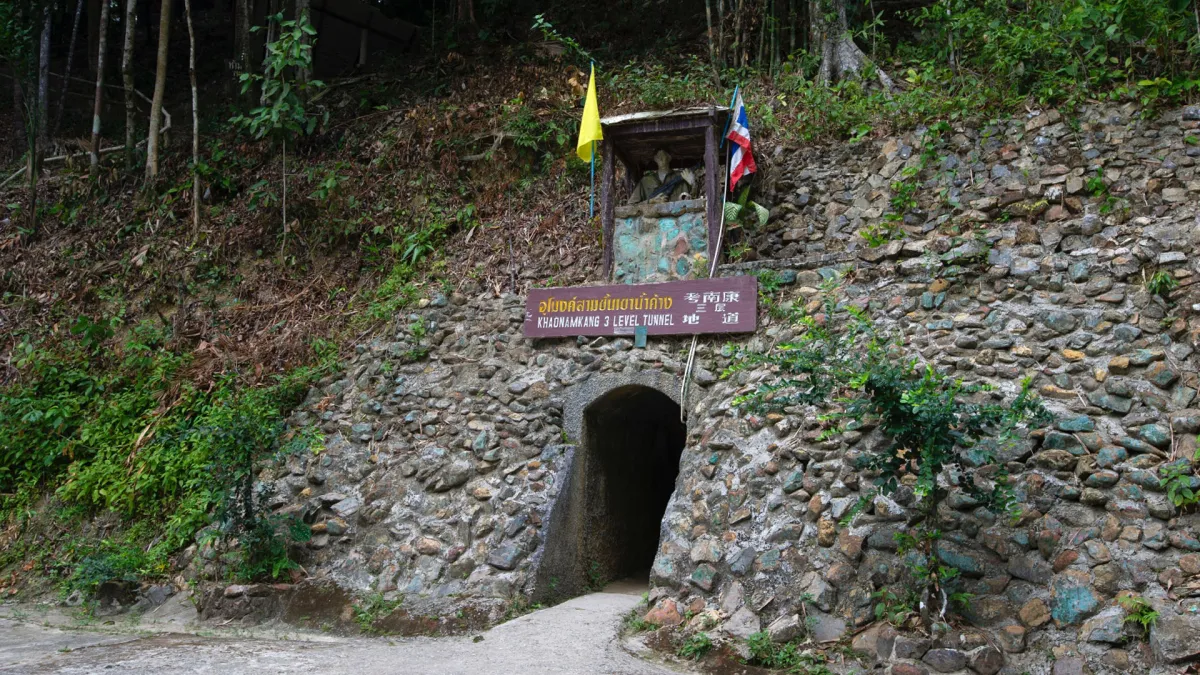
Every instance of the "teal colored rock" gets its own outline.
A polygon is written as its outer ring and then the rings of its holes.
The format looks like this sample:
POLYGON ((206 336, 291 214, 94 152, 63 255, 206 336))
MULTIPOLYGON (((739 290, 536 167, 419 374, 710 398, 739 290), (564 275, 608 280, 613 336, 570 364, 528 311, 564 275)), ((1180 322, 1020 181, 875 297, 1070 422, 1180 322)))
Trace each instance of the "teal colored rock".
POLYGON ((1185 531, 1171 532, 1169 539, 1171 546, 1184 550, 1193 551, 1200 551, 1200 541, 1195 534, 1185 531))
POLYGON ((1060 311, 1049 311, 1043 319, 1043 323, 1057 333, 1064 334, 1071 332, 1078 326, 1078 319, 1069 313, 1060 311))
POLYGON ((485 429, 477 435, 472 444, 472 450, 477 453, 482 453, 487 447, 489 438, 488 433, 485 429))
POLYGON ((1045 449, 1058 449, 1067 450, 1080 447, 1081 443, 1073 435, 1056 431, 1051 431, 1046 433, 1042 447, 1045 449))
POLYGON ((487 563, 493 567, 502 570, 511 570, 515 568, 517 563, 525 553, 520 546, 513 542, 502 544, 499 548, 494 549, 487 559, 487 563))
POLYGON ((1110 394, 1127 398, 1133 398, 1137 393, 1130 381, 1122 378, 1110 378, 1105 385, 1105 391, 1110 394))
POLYGON ((1125 323, 1120 323, 1113 330, 1113 334, 1116 339, 1122 342, 1131 342, 1137 339, 1142 333, 1141 329, 1135 326, 1125 323))
POLYGON ((1197 394, 1197 390, 1183 385, 1179 385, 1172 390, 1171 397, 1171 404, 1174 409, 1180 409, 1187 408, 1196 398, 1197 394))
POLYGON ((1112 446, 1107 446, 1100 449, 1097 453, 1097 465, 1104 469, 1110 469, 1128 458, 1128 453, 1124 448, 1112 446))
POLYGON ((1139 427, 1136 433, 1139 438, 1158 448, 1166 448, 1170 446, 1171 438, 1171 433, 1169 428, 1161 424, 1150 424, 1139 427))
POLYGON ((653 564, 652 577, 658 579, 665 579, 674 580, 676 572, 675 564, 670 558, 664 555, 658 555, 653 564))
POLYGON ((1140 469, 1136 469, 1125 473, 1125 478, 1134 484, 1150 490, 1159 491, 1161 488, 1161 482, 1154 472, 1140 469))
POLYGON ((961 547, 946 541, 938 542, 937 551, 937 556, 944 564, 957 569, 965 576, 974 577, 982 577, 989 566, 989 561, 977 551, 961 547))
POLYGON ((1120 477, 1115 471, 1109 470, 1101 470, 1087 477, 1085 485, 1089 487, 1100 488, 1105 488, 1110 487, 1116 484, 1120 477))
POLYGON ((1066 432, 1090 432, 1095 430, 1095 423, 1091 418, 1085 415, 1082 415, 1071 418, 1060 420, 1054 425, 1060 430, 1066 432))
POLYGON ((1156 453, 1156 448, 1145 441, 1136 438, 1128 437, 1116 437, 1114 442, 1132 452, 1143 453, 1156 453))
POLYGON ((1089 579, 1086 572, 1070 571, 1055 578, 1051 585, 1052 598, 1051 603, 1051 616, 1059 626, 1075 625, 1092 615, 1100 607, 1100 598, 1089 587, 1089 579))
POLYGON ((769 549, 761 554, 757 559, 755 563, 755 568, 760 571, 771 571, 779 568, 781 560, 781 553, 779 549, 769 549))
POLYGON ((791 473, 786 480, 783 486, 784 493, 792 493, 797 491, 803 486, 803 471, 796 470, 791 473))
POLYGON ((1088 393, 1088 399, 1092 404, 1102 408, 1123 414, 1128 413, 1132 407, 1132 399, 1121 396, 1108 394, 1099 390, 1088 393))
POLYGON ((1179 374, 1173 370, 1163 362, 1155 362, 1145 372, 1145 378, 1153 384, 1160 388, 1165 389, 1170 387, 1179 378, 1179 374))
POLYGON ((1068 273, 1072 282, 1079 283, 1086 281, 1089 276, 1089 271, 1090 265, 1084 261, 1078 261, 1069 265, 1068 273))
POLYGON ((1113 494, 1116 499, 1121 500, 1126 500, 1136 502, 1141 502, 1145 501, 1145 494, 1142 488, 1137 485, 1121 485, 1114 490, 1113 494))
POLYGON ((1080 432, 1075 435, 1087 450, 1094 452, 1101 448, 1104 444, 1105 438, 1096 432, 1080 432))
POLYGON ((1129 361, 1132 366, 1146 366, 1153 362, 1164 358, 1164 352, 1160 349, 1151 350, 1147 349, 1138 349, 1129 355, 1129 361))
POLYGON ((709 591, 712 589, 716 579, 717 571, 712 565, 706 563, 698 566, 691 575, 690 580, 692 584, 705 591, 709 591))
POLYGON ((779 272, 779 283, 783 285, 790 285, 795 283, 797 279, 797 272, 793 269, 786 269, 779 272))

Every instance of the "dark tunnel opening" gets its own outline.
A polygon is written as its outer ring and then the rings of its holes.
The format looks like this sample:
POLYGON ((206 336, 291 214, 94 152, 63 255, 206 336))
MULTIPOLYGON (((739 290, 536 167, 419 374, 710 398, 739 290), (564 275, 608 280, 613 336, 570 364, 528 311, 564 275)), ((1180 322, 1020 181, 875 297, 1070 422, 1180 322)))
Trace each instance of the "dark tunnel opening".
POLYGON ((676 483, 681 455, 686 439, 686 427, 680 420, 680 407, 666 395, 652 388, 634 385, 614 389, 592 402, 584 411, 581 437, 568 482, 564 485, 546 544, 545 557, 539 573, 536 595, 541 599, 555 599, 597 589, 602 582, 631 579, 646 583, 658 548, 662 519, 676 483))
POLYGON ((634 386, 615 390, 595 402, 585 411, 583 431, 585 451, 591 468, 587 488, 593 507, 589 512, 589 538, 594 546, 592 559, 599 563, 599 571, 606 579, 647 578, 658 547, 661 522, 676 481, 681 453, 686 439, 686 428, 680 420, 680 408, 669 397, 653 389, 634 386))

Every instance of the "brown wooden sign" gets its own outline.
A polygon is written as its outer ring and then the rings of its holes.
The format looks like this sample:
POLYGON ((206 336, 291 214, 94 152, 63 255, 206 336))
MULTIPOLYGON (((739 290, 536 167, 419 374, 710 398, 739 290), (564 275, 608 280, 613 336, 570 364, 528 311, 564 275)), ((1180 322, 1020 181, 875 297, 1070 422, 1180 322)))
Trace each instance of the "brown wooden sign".
POLYGON ((757 280, 754 276, 734 277, 647 284, 532 289, 527 299, 523 334, 530 337, 548 337, 610 335, 634 335, 638 328, 645 327, 647 335, 734 333, 754 332, 756 327, 757 280))

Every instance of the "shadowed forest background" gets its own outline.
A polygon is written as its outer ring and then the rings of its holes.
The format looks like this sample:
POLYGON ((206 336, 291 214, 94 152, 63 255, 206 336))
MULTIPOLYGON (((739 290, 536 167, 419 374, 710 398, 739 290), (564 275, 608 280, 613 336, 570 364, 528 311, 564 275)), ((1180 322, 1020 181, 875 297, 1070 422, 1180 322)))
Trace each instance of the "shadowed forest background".
MULTIPOLYGON (((851 143, 913 127, 1002 118, 1052 106, 1065 111, 1094 100, 1133 103, 1144 112, 1196 101, 1200 84, 1200 0, 711 0, 595 3, 512 0, 345 1, 320 0, 12 0, 0 6, 0 515, 0 592, 91 592, 106 579, 155 579, 173 574, 176 555, 207 527, 239 539, 238 576, 247 579, 299 577, 288 546, 309 536, 303 525, 275 517, 252 485, 260 462, 277 453, 307 450, 319 437, 283 432, 283 421, 312 385, 337 370, 339 358, 432 294, 451 295, 468 281, 499 294, 597 279, 601 246, 598 222, 587 218, 589 167, 572 153, 589 64, 595 62, 601 115, 703 103, 726 104, 736 84, 745 94, 764 180, 776 149, 806 144, 851 143)), ((403 331, 418 362, 427 327, 416 319, 403 331)), ((731 257, 749 261, 757 253, 747 246, 731 257)))

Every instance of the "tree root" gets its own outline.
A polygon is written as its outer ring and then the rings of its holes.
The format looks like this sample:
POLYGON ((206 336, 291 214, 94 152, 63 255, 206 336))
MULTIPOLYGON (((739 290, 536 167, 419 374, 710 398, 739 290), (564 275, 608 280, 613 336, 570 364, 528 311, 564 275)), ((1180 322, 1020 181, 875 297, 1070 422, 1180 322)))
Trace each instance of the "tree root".
POLYGON ((882 68, 877 67, 849 36, 844 33, 836 37, 829 37, 822 43, 822 59, 817 79, 821 84, 828 85, 838 81, 861 78, 864 70, 873 69, 885 93, 889 95, 896 89, 895 83, 882 68))

